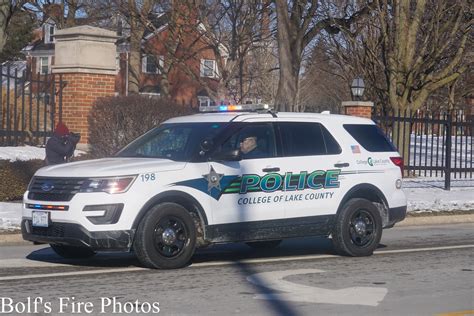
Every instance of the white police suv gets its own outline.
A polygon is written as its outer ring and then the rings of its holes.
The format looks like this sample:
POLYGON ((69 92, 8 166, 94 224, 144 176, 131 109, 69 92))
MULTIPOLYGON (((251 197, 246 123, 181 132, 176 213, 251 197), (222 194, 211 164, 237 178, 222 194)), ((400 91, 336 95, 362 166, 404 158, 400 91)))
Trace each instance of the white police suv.
POLYGON ((186 265, 197 248, 213 243, 246 242, 253 247, 276 247, 282 239, 305 236, 330 236, 337 252, 349 256, 370 256, 381 240, 382 228, 387 228, 404 219, 406 212, 406 197, 401 189, 403 161, 391 143, 371 120, 341 115, 298 113, 274 113, 265 105, 205 107, 205 113, 170 119, 137 139, 121 150, 114 157, 45 167, 37 171, 24 195, 22 227, 23 238, 34 242, 49 243, 56 253, 67 258, 82 258, 94 255, 96 251, 133 251, 144 266, 155 268, 178 268, 186 265))

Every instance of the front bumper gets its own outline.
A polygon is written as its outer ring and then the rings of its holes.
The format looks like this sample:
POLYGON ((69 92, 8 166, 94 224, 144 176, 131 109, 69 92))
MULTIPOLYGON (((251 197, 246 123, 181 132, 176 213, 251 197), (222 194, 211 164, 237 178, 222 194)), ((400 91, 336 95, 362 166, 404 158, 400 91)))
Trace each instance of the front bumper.
POLYGON ((80 225, 76 224, 59 222, 51 222, 48 228, 38 227, 32 227, 30 219, 23 219, 21 225, 23 239, 34 242, 45 243, 83 247, 87 247, 97 251, 130 251, 133 241, 135 230, 124 230, 102 231, 90 232, 80 225))

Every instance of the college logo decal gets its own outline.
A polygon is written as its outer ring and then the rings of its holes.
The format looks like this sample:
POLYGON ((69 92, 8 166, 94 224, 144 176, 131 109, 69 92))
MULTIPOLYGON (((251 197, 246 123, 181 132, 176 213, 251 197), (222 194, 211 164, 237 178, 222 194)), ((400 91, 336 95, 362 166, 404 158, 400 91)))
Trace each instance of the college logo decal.
POLYGON ((374 165, 373 161, 371 157, 368 157, 367 162, 369 166, 373 166, 374 165))

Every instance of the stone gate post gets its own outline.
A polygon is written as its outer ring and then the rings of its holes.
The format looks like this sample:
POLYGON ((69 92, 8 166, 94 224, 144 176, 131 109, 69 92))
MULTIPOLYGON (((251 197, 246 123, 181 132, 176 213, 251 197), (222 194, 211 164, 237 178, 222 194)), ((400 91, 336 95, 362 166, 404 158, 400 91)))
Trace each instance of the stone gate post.
POLYGON ((72 132, 81 132, 81 144, 87 144, 89 137, 89 128, 87 119, 93 104, 97 98, 115 95, 115 80, 117 72, 116 61, 116 44, 117 37, 115 32, 91 26, 79 26, 56 31, 55 37, 56 41, 55 48, 55 60, 52 70, 53 74, 62 74, 66 83, 62 92, 62 119, 72 132))

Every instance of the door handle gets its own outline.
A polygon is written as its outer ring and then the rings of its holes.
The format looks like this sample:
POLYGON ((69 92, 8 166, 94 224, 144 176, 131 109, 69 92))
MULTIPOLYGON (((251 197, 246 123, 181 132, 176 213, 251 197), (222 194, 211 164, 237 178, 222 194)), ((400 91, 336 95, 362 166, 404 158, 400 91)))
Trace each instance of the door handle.
POLYGON ((349 163, 337 163, 333 165, 335 166, 334 167, 342 168, 345 167, 349 167, 349 163))
POLYGON ((270 168, 265 168, 261 170, 264 172, 276 172, 280 171, 280 168, 278 167, 268 167, 270 168))

